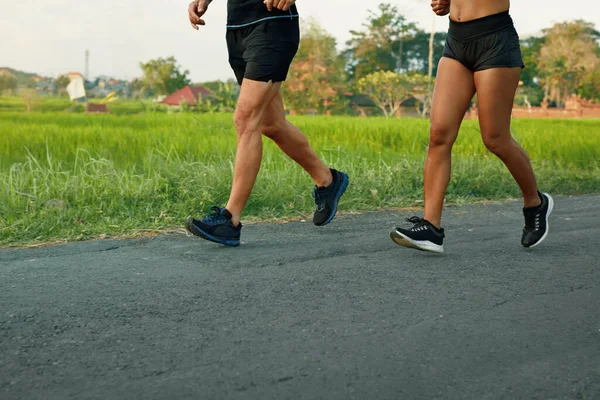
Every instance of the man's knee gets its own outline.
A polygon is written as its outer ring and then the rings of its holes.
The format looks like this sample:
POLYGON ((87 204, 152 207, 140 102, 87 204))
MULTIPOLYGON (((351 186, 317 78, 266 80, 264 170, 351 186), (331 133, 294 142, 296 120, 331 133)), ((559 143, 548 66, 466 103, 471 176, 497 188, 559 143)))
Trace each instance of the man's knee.
POLYGON ((282 121, 263 121, 261 126, 261 130, 262 134, 271 139, 276 141, 278 138, 284 131, 286 127, 286 121, 284 120, 282 121))
POLYGON ((233 119, 236 130, 239 136, 251 133, 257 130, 259 121, 259 110, 249 107, 241 105, 238 105, 235 110, 233 119))

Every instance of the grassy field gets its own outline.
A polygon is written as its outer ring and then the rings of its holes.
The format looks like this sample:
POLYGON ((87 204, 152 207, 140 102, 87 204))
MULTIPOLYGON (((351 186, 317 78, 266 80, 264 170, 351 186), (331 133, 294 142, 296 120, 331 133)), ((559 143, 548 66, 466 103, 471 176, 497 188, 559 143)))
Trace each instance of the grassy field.
MULTIPOLYGON (((49 241, 59 239, 79 240, 106 235, 121 235, 181 226, 189 215, 202 215, 210 205, 225 205, 231 181, 236 138, 229 115, 147 113, 134 115, 90 115, 49 112, 28 113, 4 111, 0 114, 0 245, 49 241)), ((329 165, 349 172, 351 184, 341 203, 342 211, 418 205, 422 197, 422 169, 426 151, 428 124, 427 120, 335 117, 295 117, 292 121, 306 132, 313 146, 329 165)), ((555 194, 589 193, 600 191, 600 120, 515 120, 513 126, 516 138, 530 154, 542 189, 555 194)), ((488 152, 482 144, 476 122, 466 121, 454 149, 453 170, 447 201, 453 203, 519 197, 518 188, 501 162, 488 152)), ((260 175, 246 211, 245 222, 252 219, 310 216, 314 207, 311 195, 312 182, 303 170, 283 156, 273 144, 265 140, 264 159, 260 175)))
MULTIPOLYGON (((39 113, 66 113, 73 114, 86 112, 84 103, 74 103, 70 101, 68 97, 38 97, 31 100, 31 111, 39 113)), ((147 100, 143 101, 129 100, 120 100, 115 102, 109 102, 107 106, 113 115, 125 115, 141 113, 158 107, 151 101, 147 100)), ((27 105, 25 99, 20 97, 0 97, 0 113, 11 112, 23 112, 27 110, 27 105)), ((92 99, 89 103, 100 103, 101 99, 92 99)), ((160 110, 166 111, 165 107, 160 110)))

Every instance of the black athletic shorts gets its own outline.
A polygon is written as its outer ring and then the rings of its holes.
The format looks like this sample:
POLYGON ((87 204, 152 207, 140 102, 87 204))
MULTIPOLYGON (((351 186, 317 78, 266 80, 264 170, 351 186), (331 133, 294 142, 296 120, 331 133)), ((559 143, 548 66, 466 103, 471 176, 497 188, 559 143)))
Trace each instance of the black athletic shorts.
POLYGON ((479 71, 492 68, 511 67, 519 67, 524 68, 518 35, 508 11, 465 22, 458 22, 450 20, 449 30, 443 54, 444 57, 448 57, 458 61, 471 71, 479 71))
POLYGON ((229 55, 229 62, 236 76, 238 83, 241 84, 244 78, 251 80, 269 82, 267 81, 280 82, 285 81, 291 63, 298 49, 300 37, 299 20, 295 18, 280 18, 267 20, 245 27, 227 30, 226 37, 229 55))

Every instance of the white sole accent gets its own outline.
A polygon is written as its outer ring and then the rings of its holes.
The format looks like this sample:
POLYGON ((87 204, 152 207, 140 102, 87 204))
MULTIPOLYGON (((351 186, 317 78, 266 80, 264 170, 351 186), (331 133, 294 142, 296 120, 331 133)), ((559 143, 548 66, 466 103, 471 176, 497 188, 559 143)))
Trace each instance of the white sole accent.
POLYGON ((536 246, 542 242, 547 236, 549 232, 549 225, 548 221, 549 217, 553 210, 554 204, 553 198, 548 194, 547 193, 543 193, 543 195, 547 197, 548 201, 548 211, 546 215, 545 222, 546 220, 546 230, 543 236, 534 244, 528 247, 532 248, 536 246))
POLYGON ((443 245, 438 245, 429 241, 419 241, 411 239, 397 230, 393 230, 390 234, 391 239, 396 243, 402 246, 419 250, 437 253, 444 253, 443 245))

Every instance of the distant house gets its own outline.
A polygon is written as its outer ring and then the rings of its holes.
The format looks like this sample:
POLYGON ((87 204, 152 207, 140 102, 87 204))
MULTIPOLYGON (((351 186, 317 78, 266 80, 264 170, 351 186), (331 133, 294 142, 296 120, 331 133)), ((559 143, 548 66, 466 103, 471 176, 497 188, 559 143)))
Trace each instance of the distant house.
POLYGON ((120 96, 128 96, 131 90, 127 81, 123 80, 115 79, 109 76, 104 75, 100 75, 94 80, 96 81, 89 82, 88 89, 87 91, 90 97, 104 97, 113 92, 116 92, 120 96))
POLYGON ((44 94, 51 94, 54 92, 55 88, 55 83, 53 79, 44 77, 36 76, 33 77, 29 79, 35 83, 35 87, 38 92, 44 94))
POLYGON ((63 75, 65 75, 71 80, 79 78, 84 78, 82 74, 78 72, 69 72, 65 74, 63 75))
POLYGON ((185 102, 189 106, 194 106, 198 104, 199 100, 212 97, 213 93, 209 90, 202 86, 187 86, 168 96, 161 101, 161 105, 162 104, 173 106, 179 106, 185 102))
POLYGON ((106 104, 95 104, 89 103, 86 108, 86 114, 104 114, 108 113, 108 109, 106 104))

